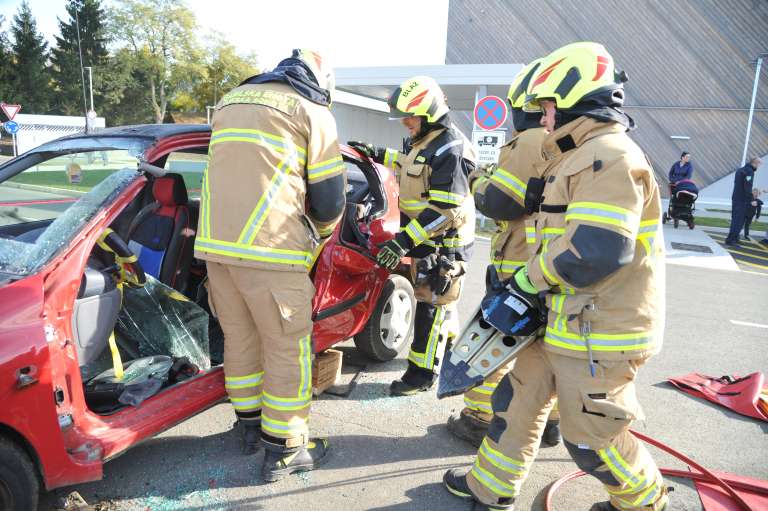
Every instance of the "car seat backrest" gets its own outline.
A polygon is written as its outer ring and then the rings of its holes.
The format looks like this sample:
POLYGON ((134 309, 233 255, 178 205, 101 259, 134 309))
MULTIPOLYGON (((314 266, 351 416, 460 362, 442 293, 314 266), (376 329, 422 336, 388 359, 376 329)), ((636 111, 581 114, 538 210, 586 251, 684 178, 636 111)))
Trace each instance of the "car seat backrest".
POLYGON ((145 271, 167 285, 183 292, 186 287, 192 258, 195 229, 195 225, 187 205, 188 199, 183 177, 179 174, 169 173, 162 177, 156 178, 152 185, 152 193, 155 201, 143 208, 136 216, 129 229, 129 246, 137 255, 140 263, 145 271))

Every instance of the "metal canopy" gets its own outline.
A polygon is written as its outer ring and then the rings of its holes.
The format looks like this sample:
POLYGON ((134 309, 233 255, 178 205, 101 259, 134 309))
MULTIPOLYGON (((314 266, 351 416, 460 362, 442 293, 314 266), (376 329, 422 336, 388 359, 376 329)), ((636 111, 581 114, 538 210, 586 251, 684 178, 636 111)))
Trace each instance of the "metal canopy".
POLYGON ((473 64, 465 65, 402 66, 336 68, 336 87, 344 91, 386 101, 393 89, 410 77, 417 75, 425 75, 433 77, 440 85, 447 97, 451 109, 469 111, 473 110, 477 92, 489 95, 495 95, 505 99, 510 84, 515 75, 522 69, 522 64, 473 64), (482 92, 484 86, 486 92, 482 92))

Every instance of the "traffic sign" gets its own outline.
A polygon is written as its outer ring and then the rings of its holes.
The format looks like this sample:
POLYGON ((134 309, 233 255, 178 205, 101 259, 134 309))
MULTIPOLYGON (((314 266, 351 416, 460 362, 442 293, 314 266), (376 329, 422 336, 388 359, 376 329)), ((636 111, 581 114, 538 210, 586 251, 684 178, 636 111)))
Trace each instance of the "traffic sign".
POLYGON ((17 104, 9 104, 2 102, 4 103, 0 103, 0 107, 3 111, 11 122, 21 109, 21 105, 17 104))
POLYGON ((500 148, 504 145, 505 139, 505 131, 472 131, 472 141, 477 153, 477 164, 481 165, 494 163, 498 163, 499 153, 500 148))
POLYGON ((15 134, 19 131, 20 127, 18 123, 14 121, 5 121, 7 122, 3 123, 3 127, 7 133, 11 134, 15 134))
POLYGON ((476 103, 474 110, 474 119, 477 126, 482 129, 488 131, 496 130, 504 124, 507 116, 507 110, 506 105, 502 99, 496 96, 485 96, 476 103))

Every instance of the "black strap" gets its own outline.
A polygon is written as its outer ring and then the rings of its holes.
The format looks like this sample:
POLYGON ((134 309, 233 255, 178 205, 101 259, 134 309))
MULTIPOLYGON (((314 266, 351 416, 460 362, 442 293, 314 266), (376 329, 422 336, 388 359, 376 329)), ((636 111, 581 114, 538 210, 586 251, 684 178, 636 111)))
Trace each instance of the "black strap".
POLYGON ((540 209, 542 212, 553 213, 566 213, 568 205, 557 205, 541 204, 540 209))

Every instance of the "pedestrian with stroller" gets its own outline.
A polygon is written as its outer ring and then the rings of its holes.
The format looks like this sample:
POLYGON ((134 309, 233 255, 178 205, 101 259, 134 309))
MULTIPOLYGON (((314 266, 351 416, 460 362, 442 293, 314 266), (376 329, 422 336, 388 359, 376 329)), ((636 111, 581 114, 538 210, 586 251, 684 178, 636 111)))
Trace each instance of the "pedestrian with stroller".
POLYGON ((668 175, 670 186, 673 187, 678 182, 684 180, 690 180, 693 172, 693 167, 690 161, 691 157, 690 153, 683 151, 679 160, 673 164, 670 169, 668 175))

